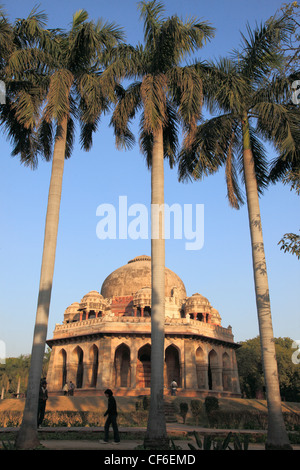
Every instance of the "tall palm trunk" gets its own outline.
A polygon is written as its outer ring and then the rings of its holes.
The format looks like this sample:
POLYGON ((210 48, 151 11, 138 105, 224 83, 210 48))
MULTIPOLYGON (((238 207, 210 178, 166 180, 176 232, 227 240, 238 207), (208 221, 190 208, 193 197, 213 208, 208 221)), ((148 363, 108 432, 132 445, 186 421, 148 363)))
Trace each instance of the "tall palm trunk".
POLYGON ((64 118, 61 124, 58 128, 58 132, 56 136, 53 155, 52 170, 49 190, 47 211, 45 227, 44 244, 40 278, 40 282, 37 308, 30 367, 26 400, 21 427, 16 439, 16 447, 20 449, 28 449, 36 447, 39 443, 37 432, 37 418, 39 391, 39 386, 40 382, 47 335, 48 322, 55 258, 60 206, 66 144, 67 118, 64 118))
POLYGON ((161 126, 158 131, 154 133, 153 151, 152 158, 151 189, 151 261, 152 283, 151 318, 151 394, 150 407, 147 428, 144 443, 145 447, 156 448, 163 448, 168 447, 168 442, 164 410, 163 391, 164 393, 164 339, 165 317, 165 251, 164 228, 164 167, 163 144, 163 131, 161 126))
POLYGON ((266 448, 291 448, 286 431, 282 413, 277 364, 272 322, 269 291, 262 228, 257 183, 254 162, 250 141, 249 124, 246 116, 243 122, 243 158, 245 182, 252 250, 252 254, 255 288, 257 309, 260 337, 262 359, 266 390, 266 394, 268 409, 268 431, 266 444, 266 448))

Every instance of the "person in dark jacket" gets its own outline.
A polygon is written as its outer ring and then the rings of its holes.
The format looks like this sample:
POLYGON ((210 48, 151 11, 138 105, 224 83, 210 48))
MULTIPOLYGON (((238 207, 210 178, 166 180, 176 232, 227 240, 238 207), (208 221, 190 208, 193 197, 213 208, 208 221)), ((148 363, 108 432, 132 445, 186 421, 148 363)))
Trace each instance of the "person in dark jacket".
POLYGON ((105 440, 101 442, 107 443, 109 439, 109 427, 111 423, 113 425, 112 426, 114 434, 114 442, 119 445, 120 440, 118 428, 117 423, 117 406, 115 398, 113 396, 113 392, 109 389, 108 389, 104 391, 105 395, 108 399, 108 407, 104 415, 104 416, 108 416, 107 417, 105 424, 104 429, 105 434, 104 439, 105 440))
POLYGON ((41 379, 40 383, 39 396, 38 407, 37 426, 41 427, 44 417, 45 413, 46 403, 48 398, 47 383, 45 379, 41 379))

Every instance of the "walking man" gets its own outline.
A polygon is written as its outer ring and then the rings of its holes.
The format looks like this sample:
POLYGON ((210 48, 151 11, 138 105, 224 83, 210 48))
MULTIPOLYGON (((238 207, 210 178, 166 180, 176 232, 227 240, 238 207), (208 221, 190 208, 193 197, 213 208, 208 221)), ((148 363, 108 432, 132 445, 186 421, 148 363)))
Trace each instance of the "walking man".
POLYGON ((113 392, 109 389, 108 389, 104 391, 105 395, 108 399, 108 407, 104 415, 104 416, 108 416, 105 423, 104 430, 105 433, 104 440, 101 442, 108 443, 109 437, 109 427, 111 423, 112 425, 114 436, 114 440, 115 444, 119 444, 120 440, 118 428, 117 423, 117 406, 115 398, 113 396, 113 392))

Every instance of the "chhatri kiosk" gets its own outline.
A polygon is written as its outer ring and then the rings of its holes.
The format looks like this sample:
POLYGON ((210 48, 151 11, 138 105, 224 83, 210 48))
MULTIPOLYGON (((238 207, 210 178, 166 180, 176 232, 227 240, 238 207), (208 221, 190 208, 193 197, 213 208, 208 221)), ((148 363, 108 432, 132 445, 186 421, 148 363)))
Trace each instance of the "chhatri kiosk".
MULTIPOLYGON (((138 256, 114 271, 105 279, 100 292, 92 291, 83 296, 80 302, 74 302, 65 310, 63 324, 56 324, 53 337, 46 342, 52 350, 47 378, 49 394, 54 395, 62 394, 62 388, 66 382, 72 381, 76 387, 76 395, 102 395, 105 388, 112 388, 115 395, 136 396, 150 394, 151 356, 151 258, 147 256, 138 256)), ((165 355, 164 374, 166 395, 171 382, 174 378, 178 385, 178 395, 196 397, 202 397, 206 395, 240 397, 240 390, 235 350, 240 346, 234 342, 231 325, 226 328, 221 326, 221 318, 218 312, 205 297, 197 293, 187 298, 185 286, 177 274, 166 267, 165 272, 165 355)))

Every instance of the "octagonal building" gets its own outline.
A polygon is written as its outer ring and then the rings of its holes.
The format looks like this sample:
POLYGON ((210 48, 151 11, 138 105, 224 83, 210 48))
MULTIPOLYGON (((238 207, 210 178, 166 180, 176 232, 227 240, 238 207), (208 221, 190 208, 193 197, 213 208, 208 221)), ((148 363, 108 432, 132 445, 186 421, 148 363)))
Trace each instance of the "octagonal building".
MULTIPOLYGON (((115 395, 137 396, 150 393, 151 360, 151 258, 147 256, 138 256, 111 273, 103 282, 101 292, 91 291, 82 297, 81 302, 74 302, 65 310, 63 324, 56 324, 53 337, 46 342, 52 348, 47 378, 49 395, 61 395, 65 383, 71 381, 75 384, 75 395, 102 395, 106 388, 113 389, 115 395)), ((185 286, 179 276, 166 267, 165 272, 165 359, 164 372, 165 394, 169 394, 171 380, 175 379, 178 385, 178 395, 187 396, 204 396, 208 395, 240 397, 240 390, 235 350, 240 346, 234 342, 231 326, 222 327, 219 312, 212 306, 207 298, 198 293, 187 296, 185 286)))

